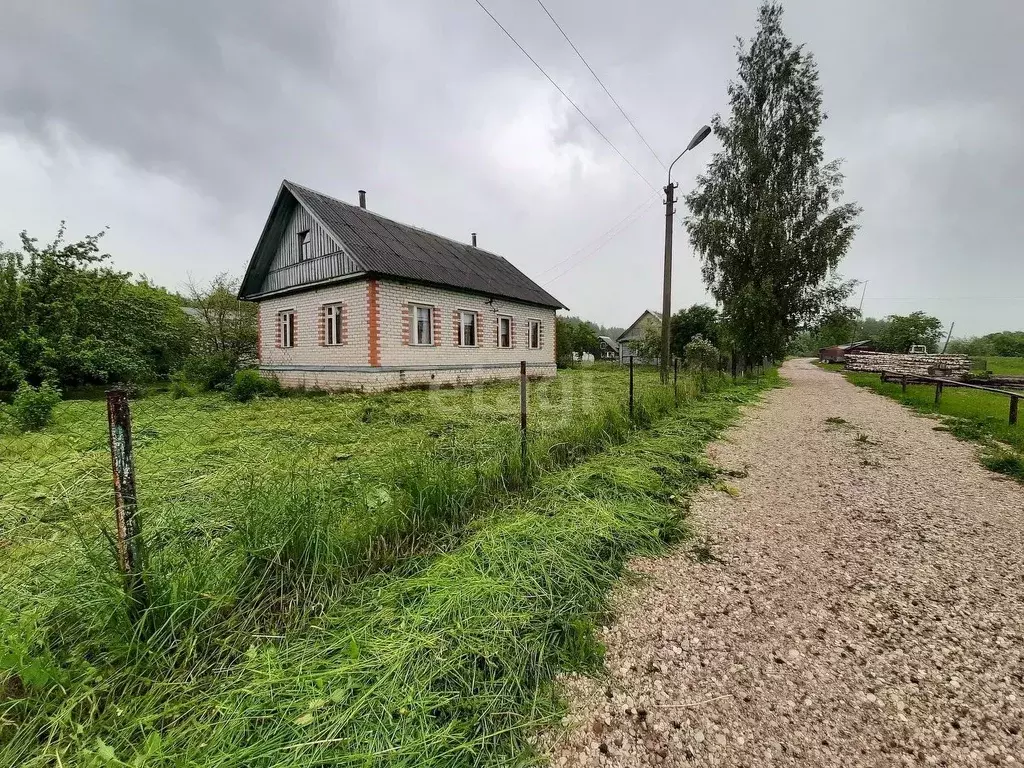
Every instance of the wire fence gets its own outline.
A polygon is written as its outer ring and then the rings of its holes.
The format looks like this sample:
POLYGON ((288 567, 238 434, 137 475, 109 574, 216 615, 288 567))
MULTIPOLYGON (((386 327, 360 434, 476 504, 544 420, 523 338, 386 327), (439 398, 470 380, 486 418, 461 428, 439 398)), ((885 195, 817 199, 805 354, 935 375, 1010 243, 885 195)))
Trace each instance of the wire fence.
POLYGON ((346 561, 356 571, 395 561, 397 547, 408 549, 431 530, 460 524, 503 491, 522 490, 543 470, 570 465, 700 394, 702 388, 725 385, 732 364, 724 358, 716 370, 697 375, 672 364, 671 380, 663 385, 654 366, 604 364, 559 372, 556 377, 527 381, 524 365, 520 381, 458 388, 370 394, 305 394, 236 403, 218 391, 179 398, 166 391, 116 392, 59 403, 51 424, 38 431, 18 432, 8 420, 0 425, 0 547, 6 604, 27 604, 48 591, 48 584, 92 566, 120 572, 132 603, 145 601, 143 572, 148 554, 209 550, 270 507, 281 508, 301 528, 309 507, 328 505, 353 544, 346 561))

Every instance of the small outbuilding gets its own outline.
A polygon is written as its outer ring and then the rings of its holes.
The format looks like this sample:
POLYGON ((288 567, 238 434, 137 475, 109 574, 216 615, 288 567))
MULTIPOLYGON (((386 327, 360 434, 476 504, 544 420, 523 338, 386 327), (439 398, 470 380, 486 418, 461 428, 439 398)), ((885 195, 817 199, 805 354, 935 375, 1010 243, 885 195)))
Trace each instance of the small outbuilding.
POLYGON ((862 340, 843 345, 836 345, 819 349, 819 359, 821 362, 834 363, 844 363, 846 359, 846 354, 852 352, 871 352, 876 351, 874 343, 870 340, 862 340))

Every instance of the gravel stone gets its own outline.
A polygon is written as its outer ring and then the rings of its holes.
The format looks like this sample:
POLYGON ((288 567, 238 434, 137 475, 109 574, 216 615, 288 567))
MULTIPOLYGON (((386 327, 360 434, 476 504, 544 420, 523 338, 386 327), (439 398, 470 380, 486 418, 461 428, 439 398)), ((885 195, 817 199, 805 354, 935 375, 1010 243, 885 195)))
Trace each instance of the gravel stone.
POLYGON ((706 488, 691 503, 695 540, 709 545, 717 560, 696 557, 684 546, 664 558, 635 560, 631 567, 643 576, 613 594, 614 621, 599 633, 606 651, 607 680, 595 681, 575 676, 561 680, 571 711, 568 729, 549 742, 553 765, 600 763, 607 766, 910 765, 981 766, 1022 764, 1024 747, 1024 486, 984 469, 977 461, 977 447, 935 429, 937 423, 803 361, 788 361, 781 370, 791 386, 773 391, 707 453, 712 461, 736 474, 728 479, 731 493, 706 488), (843 417, 849 424, 828 424, 828 417, 843 417))

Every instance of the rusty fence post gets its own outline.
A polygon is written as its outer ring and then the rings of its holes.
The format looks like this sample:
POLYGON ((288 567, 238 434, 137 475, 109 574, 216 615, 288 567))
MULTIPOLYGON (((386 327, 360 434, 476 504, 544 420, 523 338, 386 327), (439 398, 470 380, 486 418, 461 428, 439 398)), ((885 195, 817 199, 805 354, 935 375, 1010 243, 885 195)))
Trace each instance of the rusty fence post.
POLYGON ((520 450, 522 471, 525 476, 527 469, 528 446, 527 439, 527 365, 525 360, 520 363, 520 420, 521 442, 520 450))
POLYGON ((630 419, 632 419, 634 414, 634 360, 633 355, 630 355, 629 360, 629 397, 628 406, 630 419))
POLYGON ((138 513, 131 427, 131 416, 127 393, 121 389, 112 389, 106 392, 115 507, 117 562, 124 579, 125 590, 129 601, 129 613, 133 619, 149 605, 143 576, 144 563, 140 521, 138 513))
POLYGON ((1009 419, 1009 425, 1016 425, 1018 422, 1019 396, 1011 396, 1010 400, 1009 419))
POLYGON ((677 356, 673 362, 673 371, 674 369, 673 377, 674 399, 675 407, 678 407, 679 402, 678 393, 678 376, 679 360, 677 356))
POLYGON ((943 384, 940 380, 940 382, 936 382, 936 387, 934 401, 934 403, 937 407, 940 403, 941 397, 943 390, 943 384))

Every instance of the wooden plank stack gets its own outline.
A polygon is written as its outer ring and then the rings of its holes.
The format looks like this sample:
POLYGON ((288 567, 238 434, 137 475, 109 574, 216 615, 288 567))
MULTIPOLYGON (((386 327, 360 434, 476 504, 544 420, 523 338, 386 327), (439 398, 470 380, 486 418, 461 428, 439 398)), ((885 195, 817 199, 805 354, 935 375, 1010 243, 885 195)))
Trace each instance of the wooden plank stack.
POLYGON ((968 377, 971 372, 971 360, 967 355, 937 354, 898 354, 875 352, 860 352, 846 354, 845 369, 853 371, 884 373, 896 375, 945 377, 958 379, 968 377))

